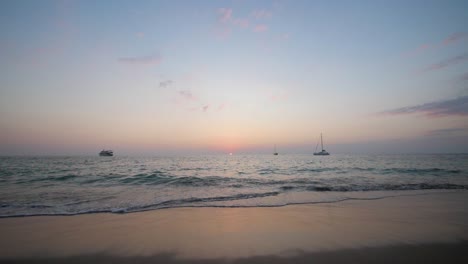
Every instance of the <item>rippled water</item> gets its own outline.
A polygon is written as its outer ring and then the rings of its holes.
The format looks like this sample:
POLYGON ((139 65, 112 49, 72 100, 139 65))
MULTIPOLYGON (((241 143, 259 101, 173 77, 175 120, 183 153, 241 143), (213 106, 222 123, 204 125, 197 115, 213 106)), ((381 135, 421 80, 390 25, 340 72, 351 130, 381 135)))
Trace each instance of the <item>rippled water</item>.
POLYGON ((50 215, 57 214, 74 214, 100 212, 111 212, 122 213, 164 208, 187 206, 279 206, 288 204, 330 202, 352 199, 373 199, 381 197, 443 190, 468 189, 468 155, 334 155, 325 157, 305 155, 254 155, 238 156, 157 157, 147 158, 125 157, 0 157, 0 216, 50 215))

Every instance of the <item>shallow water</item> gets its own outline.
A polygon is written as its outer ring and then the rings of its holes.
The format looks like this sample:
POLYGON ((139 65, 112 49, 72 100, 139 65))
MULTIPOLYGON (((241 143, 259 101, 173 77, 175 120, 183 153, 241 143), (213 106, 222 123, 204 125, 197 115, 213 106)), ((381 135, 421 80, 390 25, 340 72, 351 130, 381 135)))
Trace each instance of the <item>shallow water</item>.
POLYGON ((307 155, 256 155, 165 157, 0 157, 0 216, 55 215, 107 212, 122 213, 173 207, 196 206, 238 207, 247 206, 280 206, 290 204, 332 202, 350 199, 377 199, 382 197, 461 189, 468 190, 468 154, 451 155, 333 155, 324 157, 307 155))

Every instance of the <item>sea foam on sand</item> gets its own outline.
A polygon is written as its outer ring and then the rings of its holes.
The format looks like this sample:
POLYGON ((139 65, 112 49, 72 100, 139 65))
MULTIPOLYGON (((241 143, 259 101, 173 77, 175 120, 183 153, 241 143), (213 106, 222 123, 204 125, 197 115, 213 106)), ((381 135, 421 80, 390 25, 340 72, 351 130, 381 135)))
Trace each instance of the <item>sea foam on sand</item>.
MULTIPOLYGON (((70 216, 47 216, 6 218, 0 219, 0 261, 21 261, 30 262, 48 260, 68 262, 78 258, 86 262, 132 262, 137 261, 158 262, 217 261, 262 262, 275 261, 281 263, 291 261, 305 261, 309 258, 326 261, 339 261, 343 258, 350 263, 352 259, 346 259, 347 254, 361 256, 354 261, 364 261, 367 255, 372 260, 386 259, 404 251, 415 253, 407 260, 419 261, 418 257, 425 259, 437 253, 441 260, 465 260, 468 240, 468 191, 449 191, 444 193, 393 197, 377 200, 362 201, 354 200, 334 203, 264 208, 177 208, 127 214, 94 214, 70 216)), ((398 255, 399 261, 405 261, 404 256, 398 255)))

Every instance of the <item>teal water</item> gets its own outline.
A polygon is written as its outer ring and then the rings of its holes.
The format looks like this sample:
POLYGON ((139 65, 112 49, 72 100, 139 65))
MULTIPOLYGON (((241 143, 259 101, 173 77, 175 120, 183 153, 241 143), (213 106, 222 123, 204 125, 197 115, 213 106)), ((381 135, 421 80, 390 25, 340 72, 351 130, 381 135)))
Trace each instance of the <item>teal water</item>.
POLYGON ((464 154, 448 155, 334 155, 325 157, 308 155, 256 155, 163 157, 0 157, 0 217, 43 215, 67 215, 102 212, 125 213, 165 208, 201 206, 228 207, 279 206, 290 204, 333 202, 351 199, 376 199, 389 196, 420 194, 443 191, 468 190, 468 155, 464 154))

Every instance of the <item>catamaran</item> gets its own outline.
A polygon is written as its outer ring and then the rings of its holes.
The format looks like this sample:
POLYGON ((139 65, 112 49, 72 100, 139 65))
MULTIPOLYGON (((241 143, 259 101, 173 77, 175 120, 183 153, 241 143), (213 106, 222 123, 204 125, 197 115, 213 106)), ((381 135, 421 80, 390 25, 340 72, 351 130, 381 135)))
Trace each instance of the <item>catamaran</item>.
POLYGON ((321 133, 320 137, 321 141, 320 139, 321 143, 321 151, 319 152, 317 152, 318 144, 318 142, 315 150, 316 152, 312 153, 315 155, 330 155, 329 152, 326 151, 323 147, 323 140, 322 133, 321 133))

